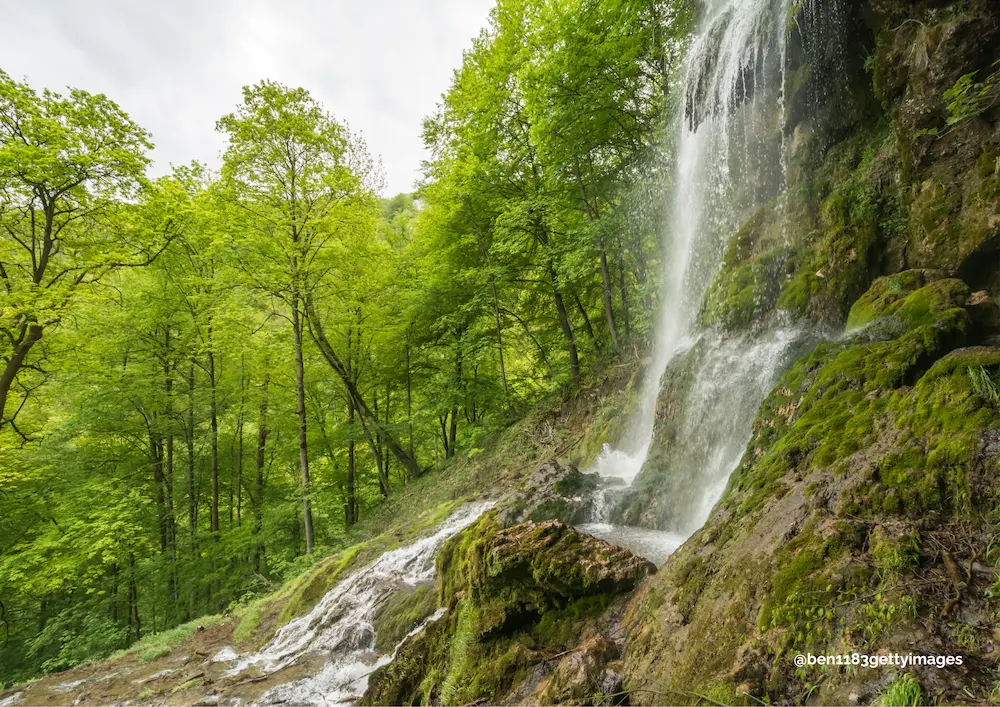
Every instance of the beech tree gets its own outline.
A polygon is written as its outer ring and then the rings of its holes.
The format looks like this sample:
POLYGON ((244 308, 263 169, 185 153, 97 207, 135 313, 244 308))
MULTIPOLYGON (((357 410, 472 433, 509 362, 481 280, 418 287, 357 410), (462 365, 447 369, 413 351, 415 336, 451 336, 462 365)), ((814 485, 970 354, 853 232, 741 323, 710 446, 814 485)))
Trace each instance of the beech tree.
MULTIPOLYGON (((139 196, 148 159, 145 154, 152 147, 148 133, 133 122, 115 103, 104 96, 73 89, 66 96, 46 90, 41 95, 0 70, 0 226, 5 234, 0 243, 0 344, 0 429, 6 424, 16 426, 16 418, 33 391, 45 379, 44 352, 38 351, 46 331, 58 324, 81 288, 91 286, 114 268, 146 264, 158 255, 165 241, 138 227, 129 203, 139 196), (12 388, 19 400, 9 401, 12 388)), ((169 232, 169 222, 161 224, 169 232)))

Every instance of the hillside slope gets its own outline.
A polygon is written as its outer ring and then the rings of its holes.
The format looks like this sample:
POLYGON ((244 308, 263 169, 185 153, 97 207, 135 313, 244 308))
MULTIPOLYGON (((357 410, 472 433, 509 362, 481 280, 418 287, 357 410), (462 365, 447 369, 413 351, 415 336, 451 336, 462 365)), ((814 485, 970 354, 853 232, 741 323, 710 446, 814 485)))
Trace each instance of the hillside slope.
MULTIPOLYGON (((577 386, 556 393, 508 428, 494 433, 476 455, 457 459, 407 485, 356 525, 339 549, 273 593, 241 603, 216 616, 208 616, 143 639, 127 651, 0 692, 0 704, 105 704, 122 702, 168 704, 189 704, 206 700, 254 699, 273 687, 304 676, 318 668, 316 663, 305 663, 269 676, 226 676, 233 664, 213 658, 256 650, 271 640, 280 627, 309 612, 330 588, 387 551, 426 537, 461 504, 477 499, 499 499, 522 485, 540 465, 557 458, 588 462, 598 453, 602 444, 624 420, 640 370, 638 360, 598 369, 577 386)), ((382 625, 385 635, 378 645, 388 650, 434 608, 403 600, 389 610, 382 625)))

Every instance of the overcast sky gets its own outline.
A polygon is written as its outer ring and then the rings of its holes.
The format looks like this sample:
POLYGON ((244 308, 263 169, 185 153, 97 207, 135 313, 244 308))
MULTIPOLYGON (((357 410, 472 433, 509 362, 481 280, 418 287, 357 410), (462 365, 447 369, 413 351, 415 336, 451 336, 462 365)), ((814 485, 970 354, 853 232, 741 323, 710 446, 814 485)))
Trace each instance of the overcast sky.
POLYGON ((108 95, 154 136, 154 174, 196 158, 217 167, 223 139, 213 131, 216 119, 232 110, 240 99, 242 86, 266 78, 309 89, 335 116, 363 135, 371 152, 382 159, 386 177, 386 196, 411 189, 424 156, 420 120, 434 109, 472 39, 485 24, 493 0, 80 0, 0 0, 0 67, 17 80, 27 78, 32 87, 63 90, 66 85, 108 95))

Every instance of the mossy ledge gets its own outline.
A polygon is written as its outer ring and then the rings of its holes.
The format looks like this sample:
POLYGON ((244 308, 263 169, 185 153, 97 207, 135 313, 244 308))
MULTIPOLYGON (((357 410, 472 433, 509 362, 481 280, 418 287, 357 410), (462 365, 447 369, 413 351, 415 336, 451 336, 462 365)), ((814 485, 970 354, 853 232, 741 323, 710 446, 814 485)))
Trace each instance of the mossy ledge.
POLYGON ((995 583, 1000 516, 997 507, 1000 440, 1000 347, 974 345, 996 334, 978 327, 970 309, 996 306, 977 297, 973 305, 966 283, 920 270, 880 279, 851 308, 851 319, 862 327, 838 342, 823 344, 792 367, 761 407, 746 454, 709 522, 682 547, 633 601, 625 628, 630 637, 625 657, 625 686, 634 702, 697 702, 701 695, 726 695, 725 703, 855 703, 875 700, 897 676, 891 668, 796 668, 794 653, 923 653, 965 656, 961 670, 914 667, 910 675, 923 692, 947 701, 988 700, 996 682, 994 619, 1000 609, 995 583))
POLYGON ((467 704, 481 699, 494 704, 514 703, 534 691, 550 700, 560 699, 564 692, 600 692, 618 648, 602 634, 600 623, 608 620, 609 608, 655 570, 654 566, 624 550, 582 533, 558 521, 527 522, 504 529, 495 511, 449 541, 437 558, 439 600, 446 613, 401 645, 393 662, 373 672, 361 704, 467 704), (585 678, 566 679, 567 674, 577 672, 555 660, 570 651, 586 656, 585 678))

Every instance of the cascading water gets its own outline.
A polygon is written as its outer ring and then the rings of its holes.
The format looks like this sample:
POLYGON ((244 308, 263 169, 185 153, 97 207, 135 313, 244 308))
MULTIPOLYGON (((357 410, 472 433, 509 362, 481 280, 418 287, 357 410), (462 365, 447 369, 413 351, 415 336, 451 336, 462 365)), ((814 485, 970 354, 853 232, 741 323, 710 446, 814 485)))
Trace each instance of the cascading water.
POLYGON ((659 562, 706 520, 750 438, 752 418, 807 333, 779 317, 743 337, 725 338, 713 331, 698 331, 698 312, 731 237, 759 206, 772 200, 783 203, 787 178, 783 129, 786 47, 791 0, 713 0, 706 4, 702 29, 690 50, 684 86, 684 109, 679 116, 673 198, 664 257, 663 301, 654 352, 638 406, 617 449, 606 446, 591 469, 606 479, 606 488, 596 502, 593 523, 581 528, 633 548, 659 562), (673 365, 694 365, 679 405, 684 410, 667 457, 656 462, 668 466, 671 511, 657 524, 671 531, 641 539, 658 547, 656 553, 637 545, 636 530, 608 524, 623 486, 630 487, 644 467, 654 442, 665 373, 673 365))
POLYGON ((370 565, 358 571, 331 589, 309 613, 290 622, 281 628, 271 642, 260 651, 241 658, 227 674, 236 675, 251 668, 265 675, 287 668, 306 658, 326 659, 318 673, 310 677, 278 686, 260 698, 260 704, 339 704, 365 692, 369 673, 392 660, 392 655, 379 655, 375 648, 376 633, 373 624, 380 607, 403 584, 413 586, 433 580, 436 553, 448 539, 472 523, 491 507, 492 503, 467 504, 454 512, 433 534, 414 543, 385 553, 370 565))

